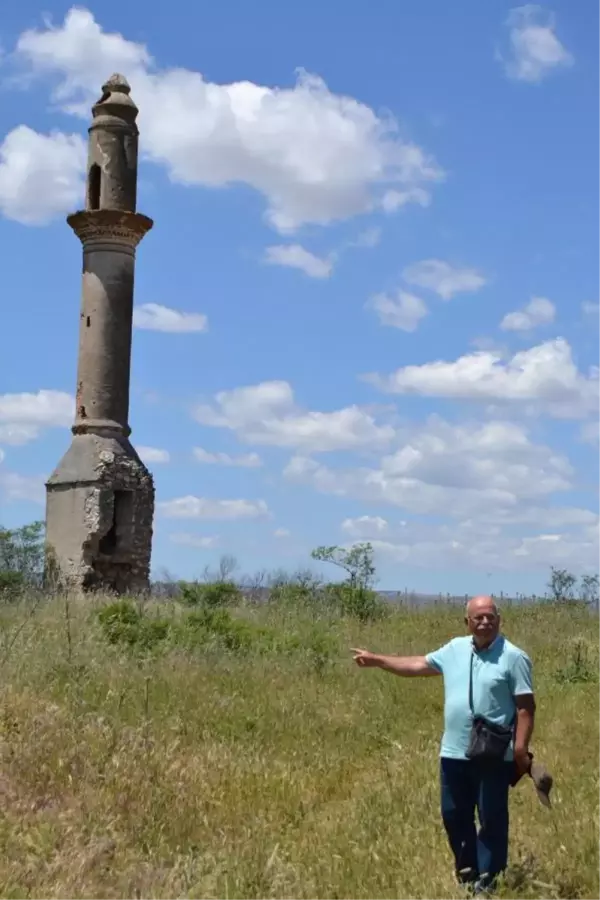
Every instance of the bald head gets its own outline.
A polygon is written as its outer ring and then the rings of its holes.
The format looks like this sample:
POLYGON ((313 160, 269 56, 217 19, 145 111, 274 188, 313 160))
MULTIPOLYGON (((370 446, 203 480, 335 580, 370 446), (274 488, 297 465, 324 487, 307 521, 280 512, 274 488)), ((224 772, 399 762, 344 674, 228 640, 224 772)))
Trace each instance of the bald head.
POLYGON ((466 605, 465 614, 465 622, 469 631, 473 636, 474 642, 479 648, 483 648, 491 644, 498 634, 500 626, 500 615, 495 602, 489 595, 479 595, 470 599, 466 605))
POLYGON ((499 614, 496 604, 492 597, 485 595, 478 595, 467 601, 465 612, 467 616, 475 615, 479 612, 490 610, 496 615, 499 614))

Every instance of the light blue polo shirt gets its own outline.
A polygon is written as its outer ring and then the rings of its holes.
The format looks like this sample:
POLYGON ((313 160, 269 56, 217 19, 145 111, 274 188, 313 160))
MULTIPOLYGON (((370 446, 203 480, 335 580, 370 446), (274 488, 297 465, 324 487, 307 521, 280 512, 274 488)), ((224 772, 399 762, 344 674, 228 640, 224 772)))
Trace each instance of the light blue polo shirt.
MULTIPOLYGON (((469 683, 470 661, 473 654, 473 705, 475 714, 483 716, 493 724, 508 726, 512 723, 516 713, 514 696, 533 693, 532 664, 526 653, 499 634, 489 647, 481 651, 476 650, 471 636, 458 637, 426 656, 427 662, 443 675, 445 698, 444 713, 445 727, 439 756, 456 759, 466 759, 472 720, 469 704, 469 683)), ((513 759, 512 742, 504 758, 508 761, 513 759)))

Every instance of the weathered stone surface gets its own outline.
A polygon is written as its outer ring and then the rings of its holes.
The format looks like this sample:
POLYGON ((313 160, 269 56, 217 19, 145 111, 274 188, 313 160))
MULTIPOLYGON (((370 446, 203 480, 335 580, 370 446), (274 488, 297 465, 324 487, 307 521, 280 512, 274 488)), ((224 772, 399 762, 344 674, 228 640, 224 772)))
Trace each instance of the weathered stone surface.
POLYGON ((85 589, 102 588, 120 593, 146 591, 149 579, 154 505, 154 486, 152 477, 127 439, 123 436, 88 433, 74 436, 71 446, 47 482, 47 540, 60 571, 60 578, 66 585, 85 589))
POLYGON ((122 75, 114 75, 104 84, 102 97, 93 107, 94 120, 90 129, 86 209, 68 216, 68 222, 83 244, 83 266, 75 420, 71 445, 47 483, 46 533, 53 576, 71 587, 84 589, 103 588, 121 593, 147 591, 149 582, 154 504, 154 481, 127 438, 131 431, 128 423, 135 255, 137 245, 153 224, 151 219, 135 211, 137 178, 137 108, 129 96, 129 85, 122 75))
POLYGON ((103 85, 101 98, 93 107, 93 120, 89 130, 88 161, 88 174, 86 196, 86 210, 111 209, 135 212, 137 192, 138 131, 135 121, 139 111, 129 95, 130 86, 122 75, 114 75, 103 85))

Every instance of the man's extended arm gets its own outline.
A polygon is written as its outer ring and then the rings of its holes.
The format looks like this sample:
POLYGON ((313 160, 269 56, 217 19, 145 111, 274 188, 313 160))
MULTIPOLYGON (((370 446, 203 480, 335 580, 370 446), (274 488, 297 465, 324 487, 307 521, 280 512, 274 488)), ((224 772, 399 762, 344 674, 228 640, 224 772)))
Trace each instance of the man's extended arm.
POLYGON ((354 659, 359 667, 376 667, 400 676, 409 677, 438 675, 442 673, 430 665, 425 656, 411 656, 405 657, 378 655, 362 649, 352 648, 354 659))

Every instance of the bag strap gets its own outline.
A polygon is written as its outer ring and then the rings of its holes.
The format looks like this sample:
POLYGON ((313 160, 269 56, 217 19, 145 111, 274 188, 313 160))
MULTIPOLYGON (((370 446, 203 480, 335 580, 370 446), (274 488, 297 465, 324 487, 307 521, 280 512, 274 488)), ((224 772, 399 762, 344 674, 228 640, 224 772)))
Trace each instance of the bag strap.
POLYGON ((470 660, 470 664, 469 687, 469 705, 472 716, 474 717, 473 694, 473 669, 474 651, 471 647, 470 660))

